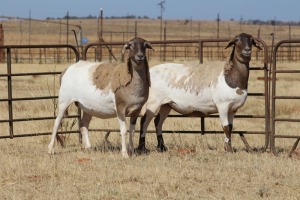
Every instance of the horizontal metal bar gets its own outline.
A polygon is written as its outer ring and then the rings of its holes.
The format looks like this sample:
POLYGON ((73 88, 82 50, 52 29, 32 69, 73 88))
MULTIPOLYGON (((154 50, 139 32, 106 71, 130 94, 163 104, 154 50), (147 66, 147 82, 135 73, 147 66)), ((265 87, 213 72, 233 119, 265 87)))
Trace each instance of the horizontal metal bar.
POLYGON ((273 96, 274 99, 300 99, 300 96, 273 96))
MULTIPOLYGON (((205 115, 205 116, 198 114, 183 115, 177 114, 170 114, 172 115, 168 115, 168 117, 172 117, 176 118, 183 117, 198 117, 213 118, 219 118, 219 115, 205 115)), ((265 115, 235 115, 235 118, 266 118, 265 115)))
MULTIPOLYGON (((14 119, 11 121, 16 122, 31 121, 47 120, 52 120, 57 118, 54 116, 52 117, 44 117, 28 118, 24 118, 14 119)), ((72 115, 65 117, 66 118, 76 118, 79 116, 77 115, 72 115)))
POLYGON ((296 138, 300 138, 300 136, 298 135, 275 135, 272 137, 277 138, 292 138, 292 139, 296 138))
POLYGON ((300 73, 300 70, 274 70, 275 73, 300 73))
MULTIPOLYGON (((34 133, 18 134, 13 136, 13 138, 19 138, 24 137, 37 136, 50 135, 53 133, 51 132, 43 132, 41 133, 34 133)), ((69 134, 78 133, 78 131, 59 131, 61 132, 57 132, 57 134, 69 134)), ((0 139, 10 138, 12 139, 10 135, 6 135, 8 136, 0 136, 0 139)))
POLYGON ((248 96, 264 96, 266 94, 262 93, 248 93, 248 96))
MULTIPOLYGON (((200 130, 198 131, 193 130, 193 131, 175 130, 164 130, 161 132, 166 133, 176 133, 193 134, 203 134, 200 130)), ((232 134, 242 134, 240 133, 247 134, 265 134, 265 131, 232 131, 232 134)), ((120 130, 118 129, 89 129, 90 132, 120 132, 120 130)), ((204 131, 204 134, 224 134, 224 132, 222 131, 204 131)), ((147 133, 156 133, 156 131, 154 130, 147 130, 147 133)), ((139 132, 139 130, 136 130, 136 132, 139 132)))
POLYGON ((27 97, 17 98, 13 98, 10 100, 15 101, 20 101, 35 100, 40 100, 55 99, 59 97, 57 96, 46 96, 42 97, 27 97))
POLYGON ((287 122, 300 122, 300 119, 294 119, 280 118, 276 118, 272 120, 276 121, 287 122))
POLYGON ((7 101, 9 101, 9 99, 0 99, 0 102, 7 101))
POLYGON ((253 70, 265 70, 265 67, 251 67, 248 69, 253 70))
MULTIPOLYGON (((12 98, 11 101, 20 101, 35 100, 43 100, 52 99, 56 99, 59 97, 57 96, 46 96, 42 97, 28 97, 16 98, 12 98)), ((10 99, 0 99, 0 103, 2 101, 10 101, 10 99)))
POLYGON ((14 73, 10 75, 6 74, 0 74, 1 77, 1 75, 6 76, 12 76, 10 77, 19 76, 33 76, 48 75, 58 75, 62 73, 60 72, 34 72, 30 73, 14 73))

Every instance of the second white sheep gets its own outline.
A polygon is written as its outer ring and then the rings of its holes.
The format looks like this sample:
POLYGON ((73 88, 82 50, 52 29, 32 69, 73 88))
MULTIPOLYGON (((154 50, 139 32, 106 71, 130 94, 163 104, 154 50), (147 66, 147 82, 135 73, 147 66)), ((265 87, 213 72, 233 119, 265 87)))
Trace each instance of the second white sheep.
POLYGON ((222 66, 211 64, 210 66, 169 63, 157 65, 150 69, 151 80, 152 84, 150 89, 148 101, 145 105, 146 112, 141 121, 141 130, 138 148, 136 150, 137 153, 147 153, 148 151, 145 146, 145 138, 148 126, 152 118, 156 116, 154 121, 155 125, 158 143, 157 148, 158 151, 166 151, 162 135, 162 126, 164 121, 167 117, 172 109, 182 114, 186 114, 197 113, 202 115, 206 115, 215 113, 219 113, 221 122, 225 136, 225 147, 226 151, 232 151, 231 142, 231 135, 234 116, 239 108, 244 105, 247 97, 247 93, 249 73, 249 63, 251 59, 251 55, 252 45, 261 49, 256 40, 250 35, 245 33, 241 33, 228 42, 227 48, 233 46, 232 50, 227 61, 222 66))

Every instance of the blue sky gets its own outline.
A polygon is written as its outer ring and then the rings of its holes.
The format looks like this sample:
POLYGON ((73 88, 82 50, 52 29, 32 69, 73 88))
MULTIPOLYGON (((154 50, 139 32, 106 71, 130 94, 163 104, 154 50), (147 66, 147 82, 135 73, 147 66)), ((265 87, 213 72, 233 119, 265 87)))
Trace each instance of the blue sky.
MULTIPOLYGON (((166 8, 163 14, 163 19, 188 19, 192 18, 194 20, 216 20, 218 12, 221 20, 229 20, 231 19, 240 20, 241 16, 245 20, 252 19, 267 20, 271 20, 275 19, 281 21, 300 21, 300 0, 166 0, 165 6, 166 8)), ((56 18, 65 16, 68 11, 71 16, 86 16, 90 15, 94 16, 98 16, 101 8, 103 9, 104 17, 133 15, 138 16, 147 16, 151 18, 157 18, 160 14, 160 8, 157 4, 163 0, 0 0, 0 15, 22 17, 26 18, 29 17, 29 10, 31 14, 31 18, 38 19, 44 19, 48 17, 56 18)))

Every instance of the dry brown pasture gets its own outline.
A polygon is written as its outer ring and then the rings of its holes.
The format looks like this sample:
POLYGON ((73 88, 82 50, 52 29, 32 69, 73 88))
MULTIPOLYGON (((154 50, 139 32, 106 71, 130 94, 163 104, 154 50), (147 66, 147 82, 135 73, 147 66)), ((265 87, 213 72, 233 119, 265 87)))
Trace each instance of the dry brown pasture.
MULTIPOLYGON (((42 22, 25 20, 12 19, 0 21, 3 25, 4 29, 5 45, 26 44, 64 44, 67 42, 72 45, 76 45, 75 39, 72 30, 74 30, 78 33, 78 26, 82 26, 82 36, 88 38, 88 42, 98 42, 98 19, 73 19, 69 20, 69 29, 67 29, 66 20, 50 20, 42 22)), ((134 36, 136 30, 138 36, 149 40, 158 40, 161 38, 160 31, 160 20, 154 19, 103 19, 103 28, 102 30, 103 38, 106 42, 115 41, 128 41, 134 36)), ((299 26, 277 25, 275 27, 271 25, 249 24, 245 23, 242 24, 238 21, 225 21, 221 20, 219 24, 219 38, 230 38, 242 32, 245 32, 254 36, 259 37, 265 41, 267 45, 271 45, 272 36, 269 34, 274 33, 275 37, 275 43, 281 40, 288 39, 300 39, 300 31, 299 26)), ((213 20, 164 20, 163 27, 166 27, 166 39, 171 40, 217 38, 218 36, 217 22, 213 20)))
MULTIPOLYGON (((233 135, 233 146, 237 152, 231 154, 223 152, 223 135, 181 134, 179 130, 194 130, 199 128, 199 119, 193 118, 171 118, 166 120, 165 129, 177 129, 171 134, 165 134, 165 141, 170 150, 162 154, 155 151, 156 139, 155 134, 147 134, 147 145, 151 151, 150 155, 134 156, 129 159, 123 159, 119 151, 120 147, 120 137, 118 133, 111 133, 108 143, 104 141, 105 132, 91 132, 92 149, 88 152, 82 149, 75 134, 66 135, 66 147, 62 148, 56 145, 56 155, 50 157, 47 153, 47 146, 51 136, 42 136, 27 138, 4 139, 0 140, 0 170, 1 180, 0 195, 1 199, 254 199, 258 198, 267 199, 299 199, 299 159, 286 157, 293 141, 280 139, 276 143, 280 156, 276 157, 268 152, 264 153, 260 151, 264 144, 264 136, 258 135, 245 135, 254 151, 248 154, 238 135, 233 135)), ((58 80, 53 77, 30 77, 17 79, 14 84, 16 97, 41 95, 58 92, 58 80)), ((54 109, 52 101, 34 103, 24 102, 15 104, 14 112, 16 117, 53 115, 54 109)), ((294 94, 299 93, 298 83, 300 79, 298 75, 286 74, 278 77, 279 88, 277 93, 294 94)), ((51 131, 53 120, 30 123, 18 123, 15 127, 15 132, 51 131)), ((278 102, 278 116, 296 118, 300 113, 299 107, 297 102, 290 100, 286 102, 278 102)), ((15 64, 14 68, 15 72, 40 71, 47 69, 51 71, 58 71, 64 69, 66 65, 59 65, 15 64)), ((259 114, 263 108, 263 99, 256 97, 250 97, 239 113, 259 114)), ((261 130, 264 126, 261 120, 244 120, 236 119, 234 125, 236 130, 261 130)), ((249 83, 249 93, 262 88, 262 81, 257 79, 263 75, 256 71, 252 71, 249 83)), ((116 119, 102 120, 94 118, 90 127, 118 128, 116 119)), ((299 129, 299 123, 278 125, 278 132, 284 132, 288 134, 295 134, 299 129)), ((207 128, 214 130, 221 130, 220 124, 216 118, 208 122, 207 128)), ((0 119, 6 118, 7 104, 1 103, 0 119)), ((281 63, 282 68, 297 68, 297 63, 281 63)), ((6 95, 5 80, 1 78, 1 97, 6 95)), ((7 132, 8 127, 1 124, 1 135, 7 132)), ((64 122, 63 128, 70 129, 70 123, 64 122)), ((137 134, 135 138, 135 146, 138 140, 137 134)), ((252 66, 261 64, 252 62, 252 66)), ((4 65, 0 64, 3 71, 4 65)))
MULTIPOLYGON (((0 139, 0 199, 225 199, 300 199, 299 187, 300 183, 299 157, 288 158, 287 154, 294 141, 287 139, 276 139, 276 149, 280 153, 277 158, 268 151, 264 153, 261 150, 265 142, 263 135, 245 135, 254 151, 250 153, 246 152, 245 147, 238 135, 233 135, 233 146, 236 152, 231 154, 223 152, 223 135, 215 134, 182 134, 179 130, 192 130, 199 129, 199 118, 168 118, 164 126, 165 130, 172 129, 177 130, 170 134, 164 134, 168 152, 160 154, 155 151, 156 141, 155 134, 147 134, 147 146, 151 151, 149 155, 133 156, 129 159, 123 159, 119 151, 120 147, 120 138, 119 133, 110 133, 109 142, 104 141, 105 132, 92 132, 90 135, 92 146, 90 151, 83 150, 78 142, 77 134, 66 134, 66 147, 55 146, 56 154, 52 156, 47 155, 47 146, 50 140, 50 136, 41 136, 26 138, 0 139)), ((58 90, 58 76, 14 77, 14 97, 29 97, 56 94, 58 90)), ((14 117, 19 118, 37 116, 53 116, 55 111, 55 104, 50 100, 32 102, 19 102, 14 104, 14 117)), ((285 95, 299 95, 299 74, 283 74, 278 76, 278 94, 285 95)), ((30 122, 18 122, 15 126, 15 133, 21 133, 51 131, 54 120, 30 122)), ((68 64, 13 64, 13 72, 62 71, 68 64)), ((298 118, 300 114, 299 102, 292 100, 286 100, 277 102, 277 117, 298 118)), ((261 114, 263 108, 263 99, 259 97, 249 97, 244 107, 240 109, 239 114, 261 114)), ((249 120, 235 119, 234 124, 235 130, 262 130, 264 126, 264 121, 256 119, 249 120)), ((252 70, 249 82, 249 92, 262 91, 263 83, 259 78, 263 73, 252 70)), ((277 126, 277 133, 296 134, 299 130, 299 123, 282 123, 277 126)), ((116 119, 102 120, 94 118, 91 123, 91 127, 118 128, 116 119)), ((206 126, 210 130, 221 130, 219 119, 209 119, 206 126)), ((0 98, 7 98, 7 86, 5 78, 0 78, 0 98)), ((7 119, 8 115, 6 102, 0 102, 0 119, 7 119)), ((289 62, 277 64, 283 69, 297 69, 298 63, 289 62)), ((8 135, 8 124, 0 124, 0 135, 8 135)), ((72 120, 65 120, 61 129, 68 130, 72 129, 72 120)), ((251 66, 262 66, 261 61, 252 61, 251 66)), ((0 73, 6 73, 5 64, 0 64, 0 73)), ((112 21, 113 27, 120 27, 116 21, 112 21)), ((138 140, 137 133, 134 139, 136 147, 138 140)), ((150 60, 150 66, 159 62, 150 60)), ((149 33, 154 29, 149 28, 144 34, 149 33)), ((40 43, 48 43, 40 37, 40 43)), ((174 21, 174 27, 181 21, 174 21)), ((187 31, 183 35, 189 36, 187 31)), ((177 27, 187 28, 182 25, 177 27)), ((154 129, 153 124, 149 129, 154 129)), ((207 34, 212 31, 208 29, 207 34)))

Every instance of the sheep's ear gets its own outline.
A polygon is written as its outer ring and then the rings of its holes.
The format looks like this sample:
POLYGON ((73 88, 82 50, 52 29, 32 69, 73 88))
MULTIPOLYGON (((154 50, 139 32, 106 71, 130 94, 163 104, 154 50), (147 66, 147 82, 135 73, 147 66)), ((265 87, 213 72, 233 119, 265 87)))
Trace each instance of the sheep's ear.
POLYGON ((122 50, 122 54, 124 54, 126 50, 130 48, 130 45, 131 44, 127 43, 123 46, 122 50))
POLYGON ((233 38, 235 39, 230 40, 225 48, 226 49, 231 46, 234 45, 237 40, 237 38, 233 38))
POLYGON ((252 39, 252 44, 260 50, 262 50, 262 49, 259 45, 257 40, 253 38, 252 39))
POLYGON ((145 41, 144 45, 145 47, 150 49, 154 51, 154 50, 151 44, 147 41, 145 41))

